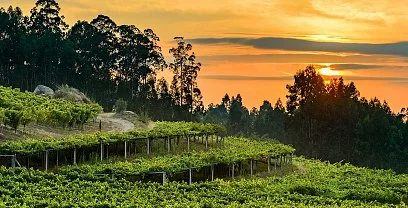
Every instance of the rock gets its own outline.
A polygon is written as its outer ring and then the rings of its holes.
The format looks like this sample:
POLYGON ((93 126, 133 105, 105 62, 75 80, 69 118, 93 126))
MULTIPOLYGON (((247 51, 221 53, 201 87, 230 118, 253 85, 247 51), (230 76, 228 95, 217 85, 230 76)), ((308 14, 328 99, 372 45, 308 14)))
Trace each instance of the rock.
POLYGON ((91 103, 91 101, 85 94, 81 92, 77 89, 70 87, 67 85, 60 85, 62 86, 58 86, 58 88, 55 92, 54 98, 61 98, 70 101, 74 102, 87 103, 91 103))
POLYGON ((34 94, 38 95, 47 96, 51 97, 54 96, 54 91, 50 88, 46 86, 43 85, 39 85, 35 88, 34 93, 34 94))
POLYGON ((122 114, 125 115, 130 115, 135 116, 136 114, 134 112, 130 111, 123 111, 122 114))

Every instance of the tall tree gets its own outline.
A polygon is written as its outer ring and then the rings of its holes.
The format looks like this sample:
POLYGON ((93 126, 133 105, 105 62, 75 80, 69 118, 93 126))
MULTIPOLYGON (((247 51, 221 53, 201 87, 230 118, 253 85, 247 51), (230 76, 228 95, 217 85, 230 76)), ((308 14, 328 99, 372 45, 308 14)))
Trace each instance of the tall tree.
POLYGON ((32 33, 33 32, 37 34, 42 34, 49 30, 52 33, 56 33, 60 34, 68 29, 68 24, 64 20, 64 16, 60 15, 60 8, 58 3, 54 0, 37 0, 35 7, 31 9, 31 15, 30 20, 32 33))
POLYGON ((173 63, 170 64, 170 68, 172 69, 174 74, 171 88, 172 92, 174 98, 177 99, 177 103, 180 107, 185 108, 192 114, 196 108, 201 107, 194 104, 199 104, 198 100, 201 100, 201 91, 199 91, 196 80, 199 72, 201 68, 201 63, 197 62, 195 54, 192 50, 192 45, 185 42, 183 37, 174 37, 177 43, 177 47, 169 49, 170 54, 173 56, 173 63))
POLYGON ((36 3, 34 9, 32 7, 29 25, 30 37, 33 41, 33 52, 31 58, 28 62, 33 71, 32 76, 34 79, 39 81, 35 84, 43 84, 51 86, 54 86, 61 82, 60 78, 67 75, 67 71, 72 67, 73 61, 72 55, 74 55, 72 45, 68 43, 64 40, 65 36, 65 32, 68 28, 68 26, 64 20, 64 16, 60 14, 60 8, 58 3, 54 0, 38 0, 36 3))

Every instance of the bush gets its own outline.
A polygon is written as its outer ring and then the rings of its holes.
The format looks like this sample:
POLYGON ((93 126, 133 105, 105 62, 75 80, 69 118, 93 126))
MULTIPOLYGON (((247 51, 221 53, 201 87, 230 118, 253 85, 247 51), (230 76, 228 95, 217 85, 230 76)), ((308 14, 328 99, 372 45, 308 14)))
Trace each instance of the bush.
POLYGON ((126 101, 122 99, 118 99, 115 104, 115 109, 117 113, 121 113, 127 109, 127 103, 126 101))
POLYGON ((5 112, 5 124, 11 126, 15 131, 16 132, 19 125, 20 125, 22 116, 22 112, 17 110, 7 109, 5 112))

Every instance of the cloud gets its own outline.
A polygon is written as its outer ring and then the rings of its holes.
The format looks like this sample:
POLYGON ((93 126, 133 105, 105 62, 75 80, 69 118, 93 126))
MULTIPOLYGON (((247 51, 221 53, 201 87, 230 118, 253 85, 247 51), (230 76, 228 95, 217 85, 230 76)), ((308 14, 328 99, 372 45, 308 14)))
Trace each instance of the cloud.
MULTIPOLYGON (((386 65, 379 65, 361 64, 331 64, 330 67, 331 69, 336 70, 342 71, 343 70, 366 70, 371 69, 369 70, 376 69, 408 69, 408 66, 404 66, 386 65)), ((315 65, 315 68, 319 69, 322 68, 327 67, 327 65, 315 65)))
MULTIPOLYGON (((358 55, 350 55, 344 56, 328 54, 258 54, 254 55, 248 54, 249 55, 221 55, 199 56, 198 59, 204 63, 219 62, 249 63, 390 63, 403 62, 406 60, 403 60, 394 56, 385 55, 385 56, 378 55, 374 56, 358 55)), ((406 62, 408 62, 407 58, 406 62)))
MULTIPOLYGON (((253 76, 233 75, 204 75, 199 77, 203 79, 214 80, 235 81, 285 81, 289 81, 293 80, 293 76, 253 76)), ((379 77, 359 76, 343 76, 344 79, 350 81, 387 81, 404 82, 408 82, 408 77, 379 77)), ((332 78, 328 76, 324 77, 330 78, 332 78)), ((336 77, 331 77, 334 78, 336 77)))
POLYGON ((400 42, 379 44, 365 43, 351 43, 329 42, 321 42, 306 40, 291 38, 269 37, 262 37, 260 38, 202 38, 190 39, 189 41, 199 44, 235 44, 254 47, 260 49, 273 49, 293 51, 320 51, 324 52, 347 53, 356 53, 374 55, 394 55, 408 57, 408 42, 400 42))
POLYGON ((379 24, 384 24, 384 20, 382 16, 376 12, 364 12, 363 9, 354 6, 350 10, 350 2, 342 1, 341 3, 335 2, 330 4, 327 0, 325 1, 315 1, 307 0, 293 1, 281 0, 275 5, 284 13, 291 16, 298 17, 315 17, 333 19, 353 21, 354 22, 370 23, 378 25, 379 24), (349 7, 349 9, 344 11, 345 7, 349 7))
POLYGON ((275 80, 292 80, 293 78, 293 76, 278 76, 274 77, 262 76, 252 76, 234 75, 204 75, 199 77, 203 79, 216 80, 230 80, 228 81, 237 80, 252 80, 256 81, 256 80, 260 81, 275 80))

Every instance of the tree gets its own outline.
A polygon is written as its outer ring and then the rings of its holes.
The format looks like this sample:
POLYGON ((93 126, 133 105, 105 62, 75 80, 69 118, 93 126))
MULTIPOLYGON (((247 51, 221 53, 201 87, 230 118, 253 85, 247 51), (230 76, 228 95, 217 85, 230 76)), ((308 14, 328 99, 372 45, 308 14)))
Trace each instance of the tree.
POLYGON ((294 77, 294 85, 287 85, 286 87, 290 93, 286 97, 288 98, 287 107, 289 114, 293 114, 300 107, 306 107, 317 103, 322 97, 325 93, 325 87, 323 78, 320 76, 312 65, 308 65, 305 70, 302 70, 296 73, 294 77))
POLYGON ((42 84, 54 87, 63 81, 67 81, 63 77, 69 76, 68 71, 73 67, 75 53, 72 45, 65 40, 65 33, 68 28, 68 26, 64 20, 64 16, 60 15, 60 8, 58 4, 55 0, 38 0, 35 5, 35 7, 31 9, 31 14, 28 25, 29 31, 29 38, 31 39, 33 47, 31 52, 33 53, 26 62, 27 64, 32 70, 31 76, 34 77, 34 85, 42 84))
POLYGON ((68 33, 69 40, 73 42, 78 56, 76 60, 75 69, 74 73, 76 78, 71 85, 83 91, 93 97, 104 106, 105 109, 110 109, 116 99, 115 95, 115 86, 116 84, 113 79, 114 75, 117 74, 117 50, 116 25, 108 16, 100 15, 90 23, 86 22, 77 22, 68 33))
POLYGON ((192 114, 196 108, 200 108, 201 92, 198 88, 196 80, 199 72, 201 68, 201 63, 197 62, 195 54, 192 51, 192 45, 185 42, 183 37, 174 37, 177 43, 177 47, 169 49, 169 53, 173 56, 173 63, 170 64, 170 68, 171 68, 174 74, 171 89, 173 98, 177 100, 177 103, 180 107, 185 108, 192 114))
POLYGON ((228 125, 230 133, 235 134, 247 134, 252 129, 252 125, 250 121, 248 109, 244 106, 243 107, 242 98, 240 94, 239 94, 235 97, 237 98, 232 97, 231 102, 231 104, 229 112, 229 116, 228 125))
POLYGON ((54 33, 60 34, 64 31, 68 29, 68 24, 64 20, 65 17, 60 15, 60 8, 58 3, 54 0, 38 0, 35 5, 35 7, 31 9, 31 14, 30 21, 31 23, 30 27, 33 33, 39 34, 43 34, 47 31, 54 33))

